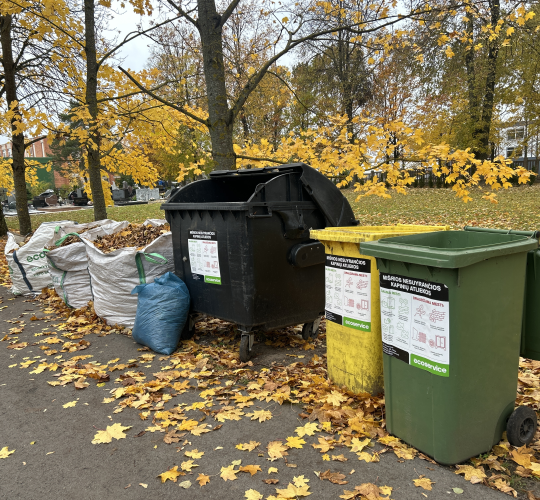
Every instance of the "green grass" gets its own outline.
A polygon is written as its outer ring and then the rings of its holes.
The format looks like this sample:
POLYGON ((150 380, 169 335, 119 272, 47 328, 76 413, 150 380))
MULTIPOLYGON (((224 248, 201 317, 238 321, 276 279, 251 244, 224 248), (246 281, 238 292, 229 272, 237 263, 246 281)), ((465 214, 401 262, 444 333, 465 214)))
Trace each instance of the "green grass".
POLYGON ((478 189, 472 192, 473 201, 466 203, 455 197, 454 192, 449 189, 410 189, 406 195, 393 194, 389 200, 373 196, 365 197, 356 202, 357 194, 350 190, 344 191, 352 206, 356 217, 362 225, 391 225, 399 223, 436 225, 449 225, 453 229, 459 229, 466 225, 519 230, 533 230, 540 229, 540 185, 515 187, 497 193, 498 204, 481 199, 482 195, 478 189))
MULTIPOLYGON (((136 205, 128 207, 108 207, 107 214, 109 219, 120 221, 127 220, 133 223, 142 223, 145 219, 152 218, 165 218, 164 211, 160 209, 162 202, 158 203, 150 203, 146 205, 136 205)), ((32 225, 33 231, 43 222, 48 222, 60 220, 72 220, 79 223, 92 222, 94 219, 94 211, 91 209, 87 210, 70 211, 31 216, 32 225)), ((6 221, 8 229, 18 231, 19 226, 17 217, 7 217, 6 221)))
MULTIPOLYGON (((391 225, 399 223, 441 225, 448 225, 455 229, 468 225, 520 230, 531 230, 540 229, 540 185, 515 187, 498 192, 498 204, 493 204, 481 198, 481 193, 478 189, 472 192, 473 201, 466 203, 455 197, 454 192, 449 189, 410 189, 406 195, 393 194, 389 200, 373 196, 365 197, 355 202, 357 194, 350 190, 343 191, 351 203, 356 217, 362 225, 391 225)), ((162 203, 151 203, 147 205, 137 205, 129 207, 110 207, 107 212, 110 219, 139 223, 148 218, 164 218, 164 211, 160 209, 162 203)), ((93 218, 93 209, 32 216, 32 223, 34 230, 42 222, 66 219, 80 222, 91 222, 93 218)), ((18 218, 6 218, 8 229, 18 230, 18 218)))

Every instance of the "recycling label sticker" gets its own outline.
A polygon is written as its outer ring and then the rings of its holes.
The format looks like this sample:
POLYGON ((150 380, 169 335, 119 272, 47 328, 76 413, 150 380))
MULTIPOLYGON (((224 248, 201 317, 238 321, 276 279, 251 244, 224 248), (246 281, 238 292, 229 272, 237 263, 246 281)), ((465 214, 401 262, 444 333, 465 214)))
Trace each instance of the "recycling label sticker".
POLYGON ((446 285, 415 278, 389 274, 380 272, 381 325, 382 331, 383 353, 401 360, 413 366, 443 377, 449 377, 450 353, 449 305, 449 291, 446 285))
POLYGON ((221 285, 221 279, 219 262, 217 237, 215 231, 199 231, 193 230, 189 232, 188 247, 192 276, 194 280, 200 280, 206 283, 216 284, 221 285))
POLYGON ((371 332, 371 260, 328 255, 326 255, 325 288, 326 293, 325 306, 326 319, 344 326, 362 331, 371 332))

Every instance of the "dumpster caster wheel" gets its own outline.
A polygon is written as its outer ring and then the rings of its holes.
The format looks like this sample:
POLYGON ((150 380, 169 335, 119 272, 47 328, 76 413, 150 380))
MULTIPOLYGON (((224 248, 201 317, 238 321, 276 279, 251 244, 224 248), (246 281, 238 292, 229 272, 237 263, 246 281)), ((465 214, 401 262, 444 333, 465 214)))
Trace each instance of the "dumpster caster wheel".
POLYGON ((304 340, 308 340, 311 338, 315 339, 318 336, 321 319, 319 318, 313 322, 306 323, 303 325, 302 332, 302 337, 304 340))
POLYGON ((250 360, 251 356, 254 339, 254 333, 248 333, 246 334, 242 334, 240 344, 239 353, 241 362, 246 362, 250 360))
POLYGON ((189 314, 181 334, 180 339, 183 340, 189 340, 194 336, 195 332, 195 316, 189 314))
POLYGON ((507 422, 507 438, 511 445, 518 447, 529 444, 533 439, 535 435, 537 427, 537 417, 536 413, 532 408, 525 406, 520 406, 514 410, 507 422))

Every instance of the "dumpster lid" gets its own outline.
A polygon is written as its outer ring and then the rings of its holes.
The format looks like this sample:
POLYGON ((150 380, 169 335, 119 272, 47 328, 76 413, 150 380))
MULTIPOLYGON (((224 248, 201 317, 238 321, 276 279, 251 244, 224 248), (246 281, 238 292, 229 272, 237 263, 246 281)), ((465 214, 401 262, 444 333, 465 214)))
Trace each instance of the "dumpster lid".
POLYGON ((381 239, 377 241, 360 243, 360 252, 365 255, 373 256, 378 258, 442 268, 461 268, 495 257, 528 251, 538 248, 538 240, 521 235, 466 231, 442 231, 381 239))
POLYGON ((246 176, 250 175, 255 176, 262 174, 273 174, 280 175, 290 172, 302 172, 300 180, 308 193, 314 202, 324 215, 328 226, 354 226, 358 224, 355 218, 351 207, 348 201, 338 188, 325 176, 315 169, 304 163, 299 162, 289 164, 252 169, 230 170, 221 170, 210 172, 210 178, 237 177, 246 176))

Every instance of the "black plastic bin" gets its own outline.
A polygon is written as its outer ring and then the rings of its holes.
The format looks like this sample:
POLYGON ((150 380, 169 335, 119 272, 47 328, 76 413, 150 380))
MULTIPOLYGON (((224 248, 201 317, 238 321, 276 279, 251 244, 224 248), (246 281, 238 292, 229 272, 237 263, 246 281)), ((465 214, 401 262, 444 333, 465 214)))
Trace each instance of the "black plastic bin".
POLYGON ((244 362, 249 359, 255 330, 268 330, 304 323, 303 335, 305 339, 316 335, 325 304, 324 269, 325 255, 322 243, 310 239, 308 230, 333 226, 349 226, 357 224, 349 203, 336 186, 325 176, 302 162, 282 166, 257 169, 212 172, 209 179, 194 182, 180 189, 162 207, 171 226, 176 274, 186 283, 191 295, 191 314, 202 313, 236 323, 242 334, 239 354, 244 362))

